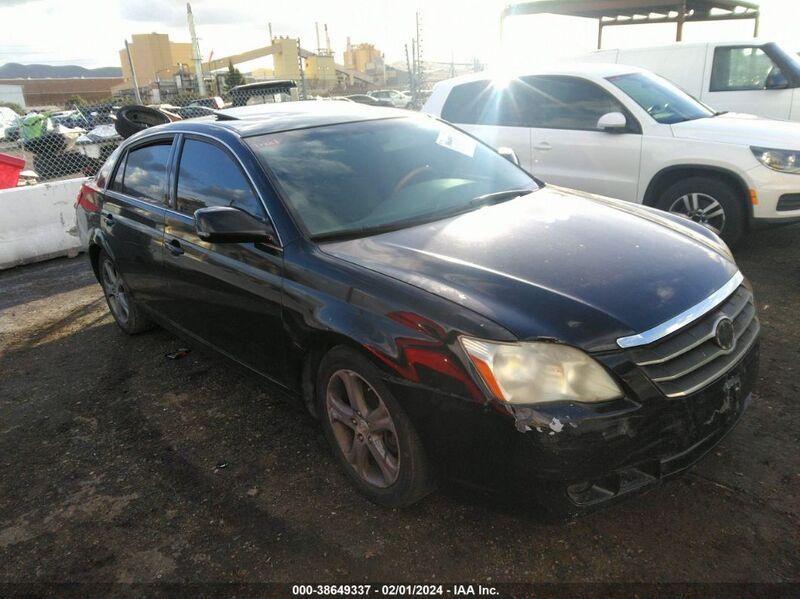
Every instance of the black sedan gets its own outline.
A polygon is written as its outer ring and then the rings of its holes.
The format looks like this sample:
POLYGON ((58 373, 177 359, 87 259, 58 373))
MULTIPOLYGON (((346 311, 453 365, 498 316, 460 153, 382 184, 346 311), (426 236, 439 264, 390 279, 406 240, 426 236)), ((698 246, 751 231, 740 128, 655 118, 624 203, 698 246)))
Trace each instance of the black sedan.
POLYGON ((387 506, 406 506, 425 496, 441 478, 541 500, 572 513, 611 500, 679 473, 706 453, 735 425, 749 401, 757 370, 759 326, 751 292, 726 246, 709 230, 679 217, 640 206, 544 185, 513 162, 465 133, 430 117, 342 102, 303 102, 234 109, 212 118, 153 127, 126 140, 78 196, 79 222, 87 223, 91 262, 119 328, 133 335, 156 324, 216 350, 286 390, 320 420, 335 455, 354 485, 372 500, 387 506))

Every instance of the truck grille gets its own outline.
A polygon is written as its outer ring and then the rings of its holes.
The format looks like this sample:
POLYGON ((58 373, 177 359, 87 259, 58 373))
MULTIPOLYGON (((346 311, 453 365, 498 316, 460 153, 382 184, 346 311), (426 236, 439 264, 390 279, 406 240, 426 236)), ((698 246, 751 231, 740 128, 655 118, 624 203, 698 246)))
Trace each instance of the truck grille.
POLYGON ((669 336, 654 343, 631 350, 632 359, 659 388, 668 397, 679 397, 688 395, 704 387, 724 374, 742 358, 757 339, 760 327, 757 317, 752 295, 744 286, 740 286, 724 302, 699 319, 669 336), (724 350, 716 340, 716 325, 725 317, 732 321, 735 341, 730 349, 724 350))

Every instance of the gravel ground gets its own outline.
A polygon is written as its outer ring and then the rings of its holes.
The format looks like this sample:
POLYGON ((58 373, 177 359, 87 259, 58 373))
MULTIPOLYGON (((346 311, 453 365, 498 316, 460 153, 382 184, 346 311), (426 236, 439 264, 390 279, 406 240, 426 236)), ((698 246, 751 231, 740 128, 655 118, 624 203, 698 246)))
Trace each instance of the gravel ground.
POLYGON ((164 357, 184 344, 162 330, 128 338, 115 327, 85 257, 58 260, 0 272, 0 582, 295 581, 561 581, 800 581, 800 419, 798 361, 800 354, 800 225, 755 233, 736 253, 743 272, 754 282, 763 330, 761 371, 756 400, 736 430, 701 463, 684 476, 644 494, 570 523, 546 523, 532 508, 500 506, 451 490, 441 490, 407 511, 377 508, 355 493, 336 466, 316 423, 266 384, 221 358, 194 352, 179 361, 164 357))

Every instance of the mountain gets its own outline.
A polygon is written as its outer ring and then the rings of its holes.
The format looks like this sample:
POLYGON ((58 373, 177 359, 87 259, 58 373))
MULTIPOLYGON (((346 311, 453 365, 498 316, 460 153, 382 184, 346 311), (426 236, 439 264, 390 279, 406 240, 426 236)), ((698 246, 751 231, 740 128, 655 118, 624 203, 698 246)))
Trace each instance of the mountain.
POLYGON ((17 63, 8 63, 0 66, 0 78, 30 78, 34 79, 47 78, 103 77, 122 77, 121 67, 105 67, 89 69, 76 65, 62 65, 56 66, 52 65, 36 64, 25 65, 17 63))

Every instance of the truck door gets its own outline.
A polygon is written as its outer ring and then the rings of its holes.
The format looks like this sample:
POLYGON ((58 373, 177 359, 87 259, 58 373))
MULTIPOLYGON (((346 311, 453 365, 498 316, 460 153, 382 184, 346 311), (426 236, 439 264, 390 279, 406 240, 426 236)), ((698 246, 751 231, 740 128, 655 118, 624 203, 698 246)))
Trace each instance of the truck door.
POLYGON ((768 52, 768 48, 760 45, 746 45, 716 46, 710 45, 707 63, 710 67, 708 77, 702 97, 703 101, 715 110, 755 114, 762 117, 787 120, 790 118, 794 90, 791 81, 768 52))

